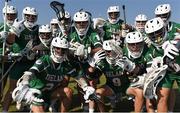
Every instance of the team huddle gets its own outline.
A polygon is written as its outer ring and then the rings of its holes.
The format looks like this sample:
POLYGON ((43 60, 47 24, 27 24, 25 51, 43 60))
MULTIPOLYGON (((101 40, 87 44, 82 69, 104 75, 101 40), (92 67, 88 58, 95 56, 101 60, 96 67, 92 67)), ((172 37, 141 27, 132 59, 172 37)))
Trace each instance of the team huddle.
POLYGON ((160 4, 154 9, 155 17, 149 20, 145 14, 140 14, 135 17, 135 25, 128 24, 125 19, 120 19, 120 10, 119 6, 110 6, 107 10, 107 20, 102 18, 92 18, 91 13, 82 9, 77 12, 72 16, 68 11, 61 11, 56 14, 57 18, 53 18, 49 24, 37 25, 38 11, 33 7, 25 7, 22 12, 22 20, 17 19, 18 13, 16 7, 9 5, 5 5, 3 12, 4 23, 0 24, 0 40, 1 46, 0 51, 1 55, 0 59, 1 63, 0 69, 1 73, 1 95, 5 87, 6 82, 10 83, 7 92, 7 93, 1 96, 2 106, 2 112, 7 113, 12 101, 16 102, 17 111, 22 111, 26 106, 32 112, 69 112, 72 102, 73 96, 73 91, 68 85, 71 78, 77 83, 77 88, 81 101, 82 105, 87 107, 84 111, 91 113, 96 112, 106 112, 105 98, 108 98, 112 108, 114 110, 123 94, 133 98, 134 106, 134 112, 140 112, 144 111, 151 112, 173 112, 175 104, 175 92, 173 88, 175 80, 180 90, 180 59, 179 53, 180 35, 180 24, 170 21, 171 13, 172 13, 170 4, 160 4), (97 87, 100 81, 100 76, 105 76, 106 80, 105 84, 97 87), (54 107, 54 103, 59 106, 54 107))

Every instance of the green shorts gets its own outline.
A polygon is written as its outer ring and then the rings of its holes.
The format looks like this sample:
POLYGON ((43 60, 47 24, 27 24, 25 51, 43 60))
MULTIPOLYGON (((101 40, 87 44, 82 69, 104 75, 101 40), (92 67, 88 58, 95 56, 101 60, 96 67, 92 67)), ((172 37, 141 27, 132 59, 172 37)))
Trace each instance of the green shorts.
POLYGON ((178 74, 174 75, 176 74, 166 74, 165 76, 161 81, 158 86, 159 87, 172 88, 175 81, 176 81, 179 89, 180 91, 180 75, 178 74))

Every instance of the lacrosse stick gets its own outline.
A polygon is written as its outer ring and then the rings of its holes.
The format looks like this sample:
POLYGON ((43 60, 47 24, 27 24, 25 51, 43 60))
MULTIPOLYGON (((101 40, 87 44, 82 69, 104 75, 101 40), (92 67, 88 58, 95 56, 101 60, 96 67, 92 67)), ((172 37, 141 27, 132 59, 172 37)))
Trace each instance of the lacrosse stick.
MULTIPOLYGON (((4 32, 6 32, 6 28, 7 18, 7 11, 8 1, 10 0, 5 0, 5 12, 4 25, 4 32)), ((3 58, 4 58, 5 52, 6 38, 8 37, 4 37, 3 44, 2 57, 3 58)), ((4 70, 4 61, 2 58, 2 67, 1 78, 0 76, 1 80, 3 78, 4 70)), ((4 86, 3 80, 1 83, 0 81, 1 85, 1 92, 3 92, 4 86)))
POLYGON ((65 17, 65 15, 64 4, 57 1, 53 1, 50 3, 50 7, 54 10, 59 21, 63 20, 65 17))
MULTIPOLYGON (((156 91, 157 86, 159 83, 164 77, 166 73, 166 71, 168 67, 167 65, 161 65, 163 66, 154 67, 154 69, 151 65, 152 69, 148 69, 151 71, 148 71, 148 72, 145 76, 144 88, 143 89, 143 95, 146 97, 144 98, 148 98, 151 99, 155 97, 156 98, 157 98, 156 91)), ((162 56, 160 60, 163 60, 164 56, 163 58, 162 56)))
POLYGON ((110 45, 113 51, 117 54, 117 58, 122 58, 123 56, 123 52, 121 47, 116 44, 116 41, 111 40, 113 41, 109 43, 111 44, 110 45))
MULTIPOLYGON (((61 22, 62 26, 65 28, 66 28, 64 22, 62 22, 60 21, 65 19, 65 13, 64 4, 57 1, 52 1, 50 4, 50 6, 55 12, 59 22, 61 22)), ((61 28, 60 24, 58 22, 59 27, 61 28)))
POLYGON ((126 16, 125 9, 125 5, 123 5, 122 8, 123 10, 124 22, 126 25, 126 16))

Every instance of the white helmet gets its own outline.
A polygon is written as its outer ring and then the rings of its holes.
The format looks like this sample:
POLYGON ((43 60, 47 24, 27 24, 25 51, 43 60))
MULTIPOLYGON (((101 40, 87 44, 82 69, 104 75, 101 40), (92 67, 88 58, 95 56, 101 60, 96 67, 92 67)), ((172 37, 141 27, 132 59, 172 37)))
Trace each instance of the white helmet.
POLYGON ((24 23, 27 28, 33 28, 36 24, 38 16, 38 14, 35 8, 31 7, 25 7, 23 10, 23 19, 26 21, 24 23))
POLYGON ((147 21, 148 20, 146 15, 142 14, 140 14, 136 16, 135 21, 135 25, 136 29, 142 33, 144 32, 144 27, 147 21))
POLYGON ((145 26, 145 31, 150 40, 152 41, 155 46, 161 46, 161 45, 166 39, 166 30, 164 25, 165 25, 163 21, 160 17, 156 17, 156 18, 149 20, 147 22, 145 26))
MULTIPOLYGON (((17 7, 7 5, 7 14, 10 14, 8 15, 7 16, 7 20, 6 20, 8 25, 12 25, 14 21, 17 17, 18 12, 16 8, 17 7)), ((3 14, 3 18, 5 19, 6 8, 4 7, 2 12, 3 14)))
POLYGON ((52 20, 51 18, 50 24, 58 24, 58 19, 57 18, 53 18, 52 20))
POLYGON ((39 38, 42 44, 47 47, 49 46, 52 39, 52 32, 50 27, 47 23, 47 25, 41 25, 39 28, 39 38))
POLYGON ((171 8, 170 4, 162 4, 158 5, 155 9, 155 14, 157 17, 161 17, 163 20, 165 22, 169 20, 171 13, 171 8))
POLYGON ((67 39, 58 37, 57 37, 53 38, 53 39, 51 43, 51 50, 50 48, 51 52, 51 58, 52 58, 54 62, 58 63, 62 63, 65 59, 66 57, 66 53, 69 47, 69 41, 68 43, 67 39), (60 51, 56 49, 61 49, 61 51, 60 51))
POLYGON ((141 33, 137 31, 133 32, 129 32, 126 36, 125 41, 127 47, 129 58, 131 57, 135 58, 139 58, 141 55, 143 51, 144 47, 144 39, 141 33))
POLYGON ((115 64, 116 63, 116 59, 118 55, 113 49, 112 46, 112 44, 116 44, 115 41, 116 40, 106 40, 104 41, 103 42, 103 49, 105 50, 106 54, 106 59, 109 64, 115 64))
POLYGON ((67 11, 65 11, 65 18, 63 19, 59 22, 59 26, 61 30, 61 31, 63 34, 68 32, 71 26, 71 17, 69 12, 67 11))
POLYGON ((120 11, 119 6, 110 6, 107 11, 107 13, 108 19, 111 24, 115 24, 119 21, 120 17, 120 11))
POLYGON ((90 24, 90 18, 91 18, 89 14, 87 12, 83 11, 78 11, 80 12, 75 13, 73 18, 74 22, 75 28, 79 36, 80 35, 81 36, 86 35, 87 32, 89 28, 90 24))

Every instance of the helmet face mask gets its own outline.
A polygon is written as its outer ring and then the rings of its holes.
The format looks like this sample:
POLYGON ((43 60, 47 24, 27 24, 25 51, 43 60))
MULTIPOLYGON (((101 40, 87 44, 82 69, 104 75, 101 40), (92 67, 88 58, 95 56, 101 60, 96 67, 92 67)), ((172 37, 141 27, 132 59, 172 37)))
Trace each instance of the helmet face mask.
POLYGON ((57 47, 53 47, 52 49, 53 53, 52 51, 53 55, 57 58, 55 59, 59 59, 60 60, 57 60, 61 62, 62 60, 61 59, 63 59, 66 54, 67 50, 67 49, 57 47))
POLYGON ((169 20, 171 13, 169 12, 170 13, 162 14, 157 14, 156 17, 158 17, 162 18, 162 19, 165 23, 169 20))
POLYGON ((85 33, 89 26, 89 22, 87 21, 83 21, 81 22, 75 22, 75 26, 80 34, 83 34, 81 35, 85 34, 85 33))
MULTIPOLYGON (((14 21, 17 17, 17 14, 15 14, 7 13, 7 18, 6 16, 7 20, 7 23, 11 25, 12 25, 14 21)), ((5 14, 4 13, 4 15, 5 15, 5 14)))
MULTIPOLYGON (((127 45, 128 49, 131 53, 132 58, 134 56, 136 56, 140 56, 144 48, 144 42, 139 42, 137 43, 128 43, 127 45)), ((136 58, 137 57, 135 57, 135 58, 136 58)))
POLYGON ((50 43, 52 39, 52 33, 51 32, 49 33, 39 33, 39 37, 42 43, 46 46, 50 45, 50 43))
POLYGON ((159 30, 152 33, 148 34, 147 35, 153 43, 154 44, 158 46, 162 45, 165 39, 164 40, 166 32, 164 26, 163 28, 159 30))
POLYGON ((63 33, 65 32, 66 34, 68 32, 71 26, 71 17, 69 12, 65 11, 65 18, 64 18, 59 22, 58 23, 60 28, 63 33))
POLYGON ((131 32, 127 34, 125 40, 127 49, 129 54, 128 55, 134 58, 139 58, 141 55, 144 49, 144 38, 140 32, 136 31, 135 32, 131 32))
POLYGON ((108 19, 111 24, 115 24, 119 21, 120 17, 120 13, 119 6, 110 6, 107 11, 107 13, 108 19))
POLYGON ((148 20, 146 15, 142 14, 140 14, 136 16, 135 21, 135 26, 138 31, 142 33, 143 31, 144 33, 145 25, 147 21, 148 20))
POLYGON ((23 19, 26 21, 24 23, 27 28, 33 28, 35 25, 37 21, 38 15, 38 14, 35 8, 27 7, 26 6, 23 10, 23 19))
POLYGON ((111 50, 105 50, 105 52, 108 58, 109 57, 111 59, 115 59, 119 56, 118 55, 115 51, 111 50))
POLYGON ((159 47, 161 46, 166 39, 167 37, 166 26, 163 20, 161 19, 163 18, 157 17, 155 18, 147 21, 147 22, 145 26, 145 31, 147 35, 152 42, 153 45, 159 47))
POLYGON ((37 21, 37 15, 35 15, 25 14, 25 20, 27 20, 29 22, 33 23, 37 21))
POLYGON ((54 37, 51 43, 51 50, 50 48, 51 52, 51 56, 52 60, 56 63, 62 63, 65 59, 68 51, 69 45, 68 41, 64 38, 55 37, 55 39, 54 37))
MULTIPOLYGON (((14 21, 17 17, 18 13, 16 8, 13 6, 9 6, 8 4, 7 9, 7 14, 6 19, 8 20, 6 20, 8 25, 12 25, 14 21)), ((2 13, 3 11, 3 18, 5 19, 6 8, 4 6, 2 13)))
POLYGON ((59 30, 59 25, 56 23, 51 23, 51 27, 52 31, 53 34, 57 33, 59 30))
POLYGON ((52 39, 52 32, 50 27, 47 23, 47 25, 43 25, 39 27, 39 38, 43 45, 44 44, 47 48, 49 46, 52 39))
POLYGON ((109 19, 113 22, 117 22, 115 21, 119 20, 120 14, 120 12, 109 12, 108 15, 109 15, 109 19))
POLYGON ((74 25, 76 30, 79 36, 80 35, 81 36, 86 35, 87 32, 89 28, 90 24, 90 16, 87 12, 83 11, 82 11, 75 13, 73 20, 74 20, 74 25))
POLYGON ((144 32, 146 21, 136 21, 135 25, 137 30, 141 32, 144 32))
POLYGON ((155 13, 156 17, 161 17, 165 23, 165 25, 168 21, 171 15, 171 8, 170 4, 162 4, 158 5, 155 9, 155 13))

